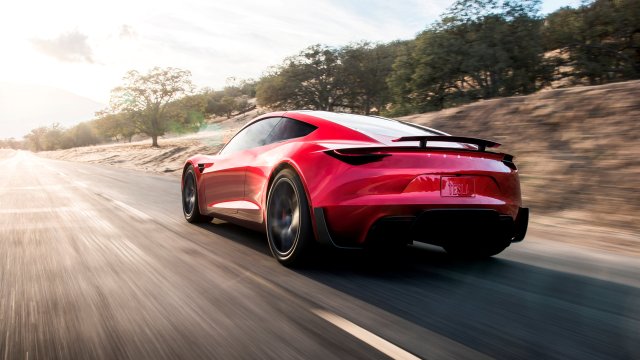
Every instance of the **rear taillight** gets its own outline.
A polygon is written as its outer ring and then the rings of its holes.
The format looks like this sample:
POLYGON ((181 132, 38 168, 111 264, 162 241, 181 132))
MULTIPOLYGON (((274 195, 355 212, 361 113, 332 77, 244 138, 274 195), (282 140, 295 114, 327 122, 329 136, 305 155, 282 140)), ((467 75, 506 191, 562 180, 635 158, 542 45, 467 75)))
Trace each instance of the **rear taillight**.
POLYGON ((351 165, 361 165, 374 162, 380 161, 386 157, 391 156, 391 154, 374 152, 375 153, 364 152, 361 150, 346 150, 329 150, 325 152, 327 154, 341 161, 351 165))

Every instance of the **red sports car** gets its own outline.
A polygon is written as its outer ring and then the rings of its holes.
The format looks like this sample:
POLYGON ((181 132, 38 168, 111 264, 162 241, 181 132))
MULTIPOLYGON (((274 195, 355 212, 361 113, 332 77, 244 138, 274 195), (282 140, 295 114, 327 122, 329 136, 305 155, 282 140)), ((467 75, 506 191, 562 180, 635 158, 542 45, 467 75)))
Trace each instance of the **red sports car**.
POLYGON ((266 232, 269 245, 274 256, 284 265, 299 263, 317 242, 340 248, 362 248, 378 244, 403 245, 416 241, 442 246, 450 254, 466 257, 488 257, 499 253, 511 244, 524 238, 528 222, 528 209, 522 207, 518 172, 511 155, 487 151, 500 145, 484 139, 453 136, 427 127, 388 118, 318 111, 290 111, 271 113, 258 117, 245 126, 215 155, 197 155, 187 159, 182 176, 182 200, 184 216, 190 222, 209 221, 214 217, 266 232))

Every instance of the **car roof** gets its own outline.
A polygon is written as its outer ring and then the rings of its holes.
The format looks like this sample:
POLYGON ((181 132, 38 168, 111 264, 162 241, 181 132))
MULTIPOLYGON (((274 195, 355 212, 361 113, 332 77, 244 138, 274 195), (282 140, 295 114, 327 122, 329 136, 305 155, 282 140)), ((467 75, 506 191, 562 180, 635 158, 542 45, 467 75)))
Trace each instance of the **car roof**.
MULTIPOLYGON (((312 110, 296 110, 292 111, 284 111, 267 113, 246 124, 245 127, 249 126, 253 123, 271 117, 286 117, 305 122, 318 127, 324 127, 324 125, 329 125, 329 127, 338 127, 349 131, 343 134, 351 138, 347 133, 357 134, 364 136, 368 139, 387 146, 397 146, 396 139, 403 137, 428 136, 451 136, 444 132, 421 125, 396 119, 392 119, 374 115, 360 115, 356 114, 335 112, 312 110)), ((440 141, 440 146, 446 143, 446 147, 465 147, 461 144, 440 141)), ((420 142, 415 141, 416 145, 420 142)))
POLYGON ((363 115, 348 113, 309 110, 299 110, 282 113, 280 116, 289 116, 295 118, 301 115, 300 120, 308 119, 309 116, 336 124, 356 131, 382 142, 388 142, 383 140, 388 140, 389 137, 415 136, 426 135, 448 135, 447 133, 420 125, 400 120, 387 118, 374 115, 363 115))

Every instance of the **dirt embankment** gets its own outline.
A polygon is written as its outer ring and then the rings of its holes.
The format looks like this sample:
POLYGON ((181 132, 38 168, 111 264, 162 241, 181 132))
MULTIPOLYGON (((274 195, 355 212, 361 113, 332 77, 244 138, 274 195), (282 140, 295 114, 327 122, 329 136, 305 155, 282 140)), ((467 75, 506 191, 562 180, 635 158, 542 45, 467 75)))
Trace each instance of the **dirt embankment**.
MULTIPOLYGON (((532 95, 489 100, 437 112, 408 116, 403 119, 436 128, 452 134, 487 138, 503 143, 500 150, 515 155, 520 171, 525 205, 532 208, 532 226, 549 238, 640 255, 640 180, 640 80, 615 84, 544 91, 532 95)), ((89 147, 44 153, 46 157, 108 164, 129 168, 179 175, 186 157, 199 153, 214 153, 241 126, 256 115, 255 111, 235 118, 216 122, 203 132, 186 137, 160 140, 160 148, 154 149, 149 146, 149 141, 135 143, 89 147)))

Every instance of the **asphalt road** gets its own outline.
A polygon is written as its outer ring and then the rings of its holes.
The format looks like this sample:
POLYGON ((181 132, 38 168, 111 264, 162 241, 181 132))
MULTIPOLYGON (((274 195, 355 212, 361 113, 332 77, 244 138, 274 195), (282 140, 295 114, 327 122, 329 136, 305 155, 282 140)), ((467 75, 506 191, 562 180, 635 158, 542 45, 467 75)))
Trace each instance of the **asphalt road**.
POLYGON ((113 359, 308 358, 314 359, 439 358, 640 359, 640 266, 637 259, 607 256, 530 237, 492 260, 471 263, 450 261, 440 249, 417 245, 390 262, 356 253, 324 253, 321 260, 300 271, 283 268, 270 256, 264 236, 224 222, 195 226, 183 221, 180 206, 179 179, 110 167, 43 159, 26 152, 4 153, 0 161, 0 359, 113 359))

